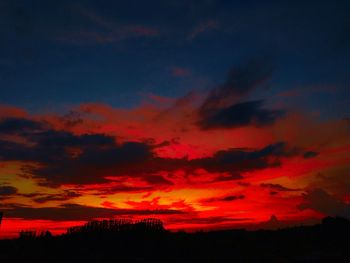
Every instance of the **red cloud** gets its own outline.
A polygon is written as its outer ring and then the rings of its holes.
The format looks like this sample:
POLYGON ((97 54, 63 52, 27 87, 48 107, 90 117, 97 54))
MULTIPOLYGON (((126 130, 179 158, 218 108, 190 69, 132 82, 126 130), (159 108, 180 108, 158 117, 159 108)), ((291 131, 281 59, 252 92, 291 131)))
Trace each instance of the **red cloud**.
POLYGON ((255 72, 253 80, 248 81, 243 77, 237 81, 237 75, 248 74, 250 70, 234 71, 225 83, 202 96, 192 93, 178 99, 154 96, 133 109, 122 109, 103 104, 83 104, 73 108, 67 114, 30 114, 21 109, 3 106, 0 116, 0 166, 1 210, 5 211, 5 217, 19 217, 23 220, 56 220, 65 225, 73 219, 71 213, 75 210, 86 213, 89 217, 78 215, 77 220, 89 219, 95 213, 99 217, 119 215, 136 218, 154 213, 165 222, 166 227, 173 229, 184 228, 212 228, 253 225, 266 221, 273 213, 282 221, 301 221, 320 216, 329 212, 323 204, 312 202, 310 194, 302 195, 307 189, 321 188, 344 201, 341 206, 345 209, 349 194, 347 172, 350 167, 350 141, 348 121, 317 121, 306 113, 290 112, 262 125, 255 125, 256 121, 265 121, 270 109, 257 108, 250 112, 243 121, 236 125, 244 117, 225 113, 227 109, 244 101, 249 92, 264 82, 270 71, 255 72), (210 120, 213 124, 210 129, 205 129, 198 123, 210 120), (239 89, 236 85, 243 85, 248 89, 239 89))
POLYGON ((170 71, 172 76, 177 77, 184 77, 189 76, 193 73, 190 70, 185 68, 179 67, 173 66, 175 67, 171 67, 170 71))

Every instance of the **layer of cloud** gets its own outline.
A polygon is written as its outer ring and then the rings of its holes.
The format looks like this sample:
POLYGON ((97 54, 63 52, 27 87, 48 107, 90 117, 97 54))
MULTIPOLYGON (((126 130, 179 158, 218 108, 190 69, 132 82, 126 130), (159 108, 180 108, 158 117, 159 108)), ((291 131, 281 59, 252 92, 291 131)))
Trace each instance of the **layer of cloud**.
POLYGON ((229 202, 243 199, 246 197, 242 194, 238 195, 231 195, 215 197, 201 200, 201 202, 205 203, 222 202, 229 202))
POLYGON ((199 122, 200 126, 204 129, 221 128, 230 128, 246 126, 250 125, 259 127, 273 124, 276 120, 280 118, 284 115, 284 111, 280 110, 270 110, 262 108, 263 101, 259 100, 260 101, 251 101, 239 103, 230 106, 213 112, 199 122))
POLYGON ((58 207, 51 207, 39 208, 27 207, 15 205, 9 208, 2 209, 5 217, 10 218, 20 218, 30 220, 34 220, 38 219, 43 220, 66 221, 77 221, 90 220, 98 218, 111 218, 119 216, 128 216, 132 215, 137 216, 158 215, 162 215, 183 214, 183 211, 171 210, 144 210, 122 209, 116 209, 96 207, 74 204, 63 204, 58 207))
POLYGON ((339 216, 343 217, 350 218, 350 205, 332 196, 327 192, 322 189, 315 189, 307 192, 304 196, 304 201, 297 207, 302 210, 307 209, 312 209, 317 211, 323 214, 331 216, 339 216))
POLYGON ((260 59, 256 59, 248 63, 232 69, 229 74, 227 80, 221 85, 211 90, 199 109, 199 126, 204 129, 221 128, 230 128, 246 126, 261 126, 270 125, 283 116, 285 112, 282 110, 272 110, 262 108, 263 100, 247 100, 247 96, 260 87, 266 86, 269 79, 272 73, 272 67, 267 62, 260 59))
POLYGON ((0 147, 4 150, 0 155, 0 160, 13 161, 23 161, 31 163, 25 166, 24 171, 34 178, 39 179, 42 185, 57 186, 64 184, 95 184, 108 182, 107 177, 120 176, 129 176, 142 178, 149 186, 172 185, 171 181, 156 173, 164 171, 169 172, 180 170, 191 172, 197 169, 204 169, 210 172, 230 173, 228 177, 217 178, 220 180, 230 180, 242 178, 242 173, 280 165, 280 158, 297 154, 294 149, 289 147, 283 142, 269 145, 261 149, 229 149, 216 152, 213 156, 209 157, 190 160, 186 158, 178 159, 157 157, 153 150, 158 145, 153 145, 152 142, 126 142, 118 144, 115 137, 102 134, 88 134, 76 135, 70 132, 53 130, 49 125, 23 119, 5 119, 0 124, 2 134, 8 133, 21 135, 23 142, 0 140, 0 147))
POLYGON ((16 193, 17 195, 18 189, 12 186, 2 185, 0 185, 0 200, 6 199, 11 197, 15 195, 16 193))
POLYGON ((43 195, 41 194, 32 200, 38 203, 44 203, 52 201, 68 201, 72 199, 73 198, 79 197, 82 195, 76 192, 66 190, 63 194, 51 194, 43 195))
POLYGON ((263 183, 259 185, 261 186, 261 187, 270 189, 274 191, 284 192, 295 191, 299 191, 302 189, 295 189, 286 187, 280 184, 263 183))

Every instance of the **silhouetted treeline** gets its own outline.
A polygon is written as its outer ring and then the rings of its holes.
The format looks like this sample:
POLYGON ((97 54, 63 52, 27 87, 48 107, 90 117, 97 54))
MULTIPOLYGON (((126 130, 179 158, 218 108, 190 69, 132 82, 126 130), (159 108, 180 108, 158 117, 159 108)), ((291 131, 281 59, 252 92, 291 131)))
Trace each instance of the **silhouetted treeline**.
POLYGON ((162 221, 158 219, 152 218, 146 218, 148 219, 137 220, 135 221, 126 219, 110 220, 95 221, 91 221, 82 226, 78 226, 69 228, 66 235, 74 235, 87 234, 91 235, 102 234, 107 234, 112 235, 118 233, 124 232, 129 233, 137 233, 144 232, 153 233, 165 231, 162 221))
POLYGON ((33 238, 23 238, 0 241, 0 262, 120 262, 124 263, 141 262, 177 262, 181 263, 210 262, 220 263, 225 262, 350 262, 350 223, 347 219, 327 217, 320 224, 312 226, 304 226, 275 230, 247 231, 243 229, 190 233, 165 231, 160 220, 130 221, 92 221, 83 226, 69 229, 65 235, 53 236, 49 234, 41 234, 33 238))
POLYGON ((39 233, 36 232, 38 231, 32 230, 21 230, 19 234, 19 239, 24 240, 39 238, 51 238, 52 236, 51 232, 49 231, 43 231, 39 233))

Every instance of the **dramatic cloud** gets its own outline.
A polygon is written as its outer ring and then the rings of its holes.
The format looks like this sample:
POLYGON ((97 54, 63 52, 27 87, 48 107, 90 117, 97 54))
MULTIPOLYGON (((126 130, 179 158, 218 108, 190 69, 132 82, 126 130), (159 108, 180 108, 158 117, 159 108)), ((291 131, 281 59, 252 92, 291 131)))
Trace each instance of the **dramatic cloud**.
POLYGON ((0 135, 3 134, 24 134, 28 132, 31 133, 42 130, 44 128, 44 124, 43 123, 27 119, 21 118, 7 118, 0 121, 0 135))
POLYGON ((277 119, 283 116, 284 111, 280 110, 270 110, 262 108, 263 100, 244 101, 245 97, 260 86, 264 85, 271 75, 272 71, 272 67, 267 65, 265 61, 255 60, 240 67, 232 69, 229 74, 228 78, 225 83, 211 90, 199 109, 199 115, 200 119, 198 123, 200 127, 204 129, 219 128, 228 128, 245 126, 250 125, 257 126, 261 126, 273 124, 277 119))
POLYGON ((206 203, 221 202, 229 202, 237 200, 244 199, 245 197, 245 196, 241 194, 242 195, 232 195, 216 197, 207 199, 203 199, 202 202, 206 203))
POLYGON ((274 191, 282 191, 280 192, 288 191, 286 192, 291 191, 299 191, 302 189, 294 189, 285 187, 282 185, 278 184, 264 183, 263 183, 259 185, 261 186, 261 187, 270 189, 274 191))
POLYGON ((8 198, 15 195, 17 193, 18 189, 12 186, 6 186, 6 185, 4 186, 0 185, 0 200, 8 198))
POLYGON ((40 196, 33 199, 35 202, 40 203, 45 203, 51 201, 68 201, 73 198, 82 196, 81 195, 81 194, 74 192, 70 191, 66 191, 62 194, 58 194, 44 195, 40 195, 40 196))
POLYGON ((346 202, 331 203, 325 206, 322 200, 317 205, 305 196, 303 204, 299 206, 302 191, 309 186, 321 187, 346 199, 348 191, 347 177, 339 176, 346 174, 348 153, 347 143, 349 139, 347 123, 320 124, 301 117, 295 119, 289 114, 284 118, 275 117, 283 112, 262 109, 262 101, 241 102, 249 92, 239 91, 226 107, 221 101, 213 108, 216 115, 206 116, 206 120, 210 127, 198 126, 198 103, 202 100, 192 93, 177 100, 155 97, 157 103, 130 110, 122 110, 99 104, 83 104, 63 115, 51 115, 3 116, 0 122, 0 172, 4 177, 1 198, 5 218, 20 218, 26 220, 78 221, 96 218, 158 216, 170 228, 224 227, 240 224, 253 224, 263 222, 274 212, 283 222, 319 218, 320 214, 347 215, 347 206, 346 202), (313 172, 324 168, 329 169, 326 177, 315 176, 313 172), (238 118, 226 118, 225 108, 233 109, 238 118), (306 132, 301 138, 295 137, 295 130, 306 132), (335 177, 337 182, 346 182, 341 185, 332 183, 335 177), (331 170, 339 164, 341 171, 331 170), (315 135, 315 129, 324 132, 315 135), (331 211, 329 207, 337 207, 336 211, 331 211))
POLYGON ((279 4, 273 3, 253 5, 238 4, 234 1, 137 1, 137 6, 130 1, 40 1, 40 8, 33 8, 33 1, 1 1, 0 15, 2 34, 1 46, 3 51, 0 62, 0 210, 4 208, 5 215, 0 233, 16 233, 27 226, 41 225, 44 218, 57 221, 44 223, 50 231, 53 225, 61 230, 71 223, 61 221, 120 216, 131 217, 155 216, 164 221, 166 228, 173 229, 231 227, 266 222, 273 213, 280 222, 304 222, 327 215, 347 215, 350 201, 350 150, 348 54, 334 53, 333 41, 348 22, 348 4, 330 4, 295 3, 279 4), (282 19, 267 15, 283 13, 282 19), (163 210, 164 213, 153 215, 154 210, 163 210))
POLYGON ((279 157, 291 156, 296 154, 295 149, 289 149, 287 145, 282 142, 277 143, 269 145, 259 150, 239 149, 232 149, 220 151, 216 152, 213 157, 198 159, 191 162, 200 166, 211 172, 231 172, 234 174, 257 169, 263 169, 269 167, 274 167, 280 165, 279 157))
MULTIPOLYGON (((158 216, 171 228, 223 227, 241 224, 253 224, 265 221, 273 212, 283 221, 294 221, 320 217, 320 213, 347 216, 348 204, 344 201, 336 201, 329 195, 317 195, 321 201, 315 202, 311 192, 304 197, 304 202, 299 206, 302 190, 309 187, 321 187, 346 200, 348 192, 347 180, 349 143, 348 124, 343 122, 320 124, 298 116, 273 119, 276 125, 268 126, 268 117, 261 117, 255 125, 257 111, 265 111, 260 107, 262 102, 239 102, 246 95, 241 95, 233 105, 257 105, 253 114, 239 114, 240 118, 249 120, 243 123, 237 116, 235 126, 230 119, 222 121, 218 117, 214 127, 221 123, 221 129, 197 127, 198 105, 192 102, 198 98, 192 94, 177 100, 156 98, 159 105, 148 105, 130 110, 121 110, 105 105, 85 104, 64 115, 35 115, 2 117, 0 121, 0 173, 4 176, 0 197, 5 218, 21 218, 25 220, 43 220, 70 221, 89 220, 94 218, 158 216), (323 169, 329 169, 326 177, 315 176, 314 172, 323 169), (296 137, 300 130, 304 132, 303 136, 296 137), (322 132, 315 134, 315 130, 322 132)), ((218 114, 223 111, 221 106, 214 111, 218 114)))
POLYGON ((33 220, 38 219, 44 220, 65 221, 77 221, 90 220, 98 218, 110 218, 118 216, 137 215, 147 216, 148 215, 162 215, 181 214, 184 212, 173 210, 143 210, 121 209, 111 209, 107 208, 95 207, 73 204, 64 204, 58 207, 53 207, 37 208, 18 206, 14 206, 11 208, 3 209, 5 216, 9 218, 20 218, 29 220, 29 219, 33 220))
POLYGON ((0 160, 13 161, 24 161, 38 163, 42 167, 28 166, 27 169, 34 177, 46 179, 49 184, 74 183, 84 182, 85 183, 100 183, 105 181, 103 176, 96 176, 99 170, 111 167, 118 167, 132 166, 145 161, 153 156, 150 147, 142 143, 132 142, 128 142, 121 145, 117 145, 114 137, 100 134, 91 134, 75 135, 69 132, 61 131, 57 131, 50 129, 36 131, 43 126, 36 122, 18 119, 11 119, 0 122, 0 132, 5 133, 20 133, 27 142, 24 143, 20 142, 6 140, 0 140, 0 147, 2 151, 0 154, 0 160))
POLYGON ((305 152, 303 156, 305 157, 303 158, 312 158, 318 155, 318 153, 317 152, 309 151, 307 152, 305 152))
POLYGON ((350 218, 350 205, 345 203, 342 201, 332 196, 322 189, 315 189, 307 192, 304 196, 304 202, 297 207, 302 210, 305 209, 312 209, 317 211, 323 214, 331 216, 340 216, 350 218))
POLYGON ((134 142, 129 142, 118 146, 114 144, 103 147, 96 147, 78 148, 83 151, 76 157, 65 154, 59 163, 50 163, 47 166, 39 168, 33 168, 32 171, 34 177, 47 179, 48 183, 59 184, 77 184, 81 183, 85 184, 100 183, 106 182, 105 176, 110 175, 120 175, 127 174, 130 167, 130 173, 132 174, 143 171, 139 165, 152 158, 152 153, 146 144, 134 142))
POLYGON ((231 218, 216 216, 212 216, 214 217, 200 218, 189 218, 171 219, 170 222, 173 223, 184 223, 192 225, 213 225, 223 223, 245 222, 248 222, 252 220, 252 218, 231 218))
POLYGON ((142 178, 147 183, 152 186, 159 185, 172 185, 173 183, 162 176, 154 174, 163 171, 171 172, 177 170, 184 170, 188 172, 192 172, 197 169, 204 169, 210 172, 225 172, 231 175, 216 180, 229 180, 242 178, 241 173, 254 170, 278 166, 280 162, 279 158, 284 156, 295 155, 295 150, 289 149, 285 143, 276 143, 259 150, 243 149, 229 149, 216 152, 213 156, 209 157, 190 160, 186 158, 179 159, 163 158, 158 157, 154 154, 153 149, 160 146, 139 142, 125 142, 117 145, 115 137, 101 134, 87 134, 77 135, 64 131, 56 131, 49 127, 44 130, 41 123, 18 119, 11 119, 2 121, 3 132, 11 130, 13 132, 18 131, 27 143, 0 140, 0 146, 4 150, 0 155, 0 159, 9 161, 13 160, 27 161, 38 165, 27 165, 24 170, 34 178, 40 179, 42 185, 58 186, 64 184, 90 184, 105 183, 109 181, 106 177, 117 176, 130 176, 142 178))
POLYGON ((258 126, 263 126, 272 124, 279 118, 283 116, 284 112, 280 110, 269 110, 261 108, 263 101, 252 101, 234 104, 234 105, 216 111, 210 114, 199 122, 200 126, 204 129, 219 128, 229 128, 245 126, 249 125, 258 126))
POLYGON ((328 192, 332 193, 336 193, 341 196, 348 196, 350 193, 350 177, 349 175, 350 167, 349 165, 345 165, 345 166, 338 168, 333 171, 331 170, 325 173, 322 172, 315 175, 312 182, 310 183, 310 187, 317 188, 321 188, 328 192))
POLYGON ((259 150, 239 149, 231 149, 217 152, 211 157, 189 160, 185 158, 181 159, 161 158, 157 157, 151 152, 151 148, 142 143, 133 143, 129 142, 118 146, 101 150, 95 150, 89 149, 81 154, 77 157, 65 159, 58 164, 52 163, 48 166, 41 168, 32 168, 31 172, 35 178, 41 178, 46 180, 50 184, 87 184, 107 182, 106 176, 125 176, 140 177, 146 182, 151 185, 172 185, 171 181, 161 176, 153 174, 161 171, 172 172, 178 170, 183 170, 191 173, 198 169, 204 169, 210 172, 217 172, 228 173, 231 175, 217 178, 217 180, 231 180, 243 178, 241 173, 262 169, 270 167, 275 167, 280 165, 280 157, 295 155, 295 149, 290 149, 283 143, 279 143, 271 145, 259 150))
POLYGON ((266 82, 270 77, 272 73, 272 67, 267 65, 266 66, 266 62, 257 59, 249 62, 238 67, 233 68, 229 73, 228 77, 225 83, 211 90, 206 99, 203 103, 201 107, 201 113, 205 115, 208 112, 220 108, 229 106, 241 99, 248 94, 258 87, 266 82))

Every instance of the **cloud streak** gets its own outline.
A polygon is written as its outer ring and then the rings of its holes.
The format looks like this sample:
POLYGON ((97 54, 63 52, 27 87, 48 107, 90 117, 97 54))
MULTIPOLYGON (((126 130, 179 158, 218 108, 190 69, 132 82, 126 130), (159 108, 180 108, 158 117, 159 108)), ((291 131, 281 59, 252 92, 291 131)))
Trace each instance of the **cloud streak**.
POLYGON ((7 218, 20 218, 30 220, 38 220, 69 221, 85 221, 94 219, 99 218, 111 218, 119 216, 136 215, 140 216, 155 215, 162 215, 181 214, 184 212, 172 210, 143 210, 121 209, 115 209, 96 207, 87 206, 74 204, 62 204, 61 206, 57 207, 34 208, 30 207, 16 206, 11 207, 13 208, 3 209, 3 210, 7 218))
POLYGON ((162 185, 174 185, 170 180, 156 173, 163 172, 173 172, 177 170, 181 170, 191 173, 198 169, 204 169, 211 172, 229 173, 229 176, 218 178, 216 180, 230 180, 241 179, 244 172, 279 166, 281 157, 299 154, 294 149, 290 148, 283 142, 269 145, 261 149, 229 149, 216 152, 210 157, 193 159, 183 158, 179 159, 158 157, 153 151, 154 145, 141 142, 125 142, 117 145, 116 138, 102 134, 89 134, 75 135, 69 132, 54 130, 46 125, 46 130, 37 122, 31 122, 27 120, 13 119, 0 122, 0 133, 12 132, 22 136, 25 143, 0 140, 0 145, 5 151, 0 155, 0 159, 8 161, 19 161, 30 162, 24 169, 32 177, 40 180, 40 184, 50 186, 57 186, 67 184, 98 184, 110 182, 108 177, 130 176, 142 179, 148 185, 154 187, 162 185))

